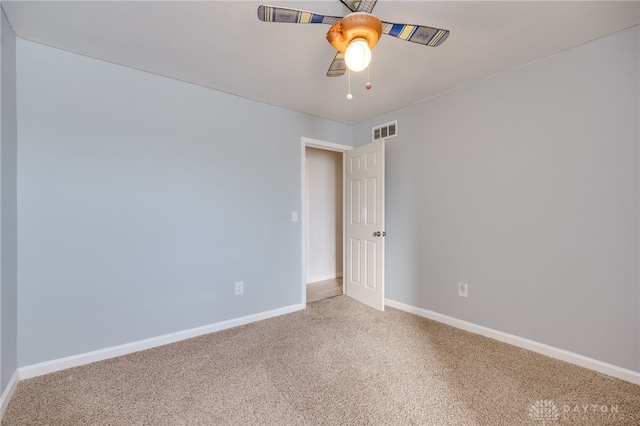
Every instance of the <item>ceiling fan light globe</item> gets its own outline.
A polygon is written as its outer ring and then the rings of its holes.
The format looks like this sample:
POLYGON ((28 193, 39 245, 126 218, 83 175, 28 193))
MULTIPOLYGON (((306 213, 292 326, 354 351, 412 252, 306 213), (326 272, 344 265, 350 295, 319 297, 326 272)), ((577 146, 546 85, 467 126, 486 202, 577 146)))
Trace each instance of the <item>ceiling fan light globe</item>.
POLYGON ((358 72, 364 70, 369 64, 371 60, 371 51, 365 38, 357 38, 351 41, 345 53, 345 61, 347 66, 351 71, 358 72))

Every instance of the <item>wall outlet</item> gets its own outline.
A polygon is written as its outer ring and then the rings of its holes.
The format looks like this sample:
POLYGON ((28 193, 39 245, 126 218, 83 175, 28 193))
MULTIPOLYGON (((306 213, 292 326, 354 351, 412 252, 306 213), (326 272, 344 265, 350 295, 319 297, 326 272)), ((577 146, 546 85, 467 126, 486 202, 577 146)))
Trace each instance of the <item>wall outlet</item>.
POLYGON ((242 295, 244 292, 244 282, 240 281, 235 283, 235 295, 242 295))
POLYGON ((461 297, 468 298, 468 283, 463 282, 459 282, 458 285, 458 295, 461 297))

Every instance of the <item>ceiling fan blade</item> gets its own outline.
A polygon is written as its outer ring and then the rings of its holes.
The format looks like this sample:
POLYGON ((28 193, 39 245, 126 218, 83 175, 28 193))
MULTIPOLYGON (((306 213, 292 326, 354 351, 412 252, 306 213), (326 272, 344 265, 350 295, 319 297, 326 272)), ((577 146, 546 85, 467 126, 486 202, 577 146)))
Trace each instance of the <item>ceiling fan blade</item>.
POLYGON ((397 24, 385 22, 382 22, 383 33, 404 40, 410 41, 416 43, 434 47, 438 46, 444 42, 449 35, 449 31, 447 30, 440 29, 423 26, 404 24, 397 24))
POLYGON ((350 0, 340 0, 345 6, 353 12, 356 11, 357 7, 360 2, 361 1, 355 0, 356 1, 350 0))
POLYGON ((300 23, 327 24, 331 25, 341 20, 341 17, 326 16, 302 10, 279 7, 272 6, 260 5, 257 11, 258 17, 261 21, 268 22, 300 23))
POLYGON ((344 57, 346 56, 341 52, 337 52, 327 72, 327 77, 336 77, 341 76, 345 73, 347 68, 346 63, 344 57))
POLYGON ((362 12, 371 13, 373 9, 377 2, 377 0, 362 0, 357 5, 356 12, 362 12))
POLYGON ((378 0, 362 0, 364 1, 356 0, 341 0, 342 3, 353 12, 364 12, 371 13, 377 1, 378 0))

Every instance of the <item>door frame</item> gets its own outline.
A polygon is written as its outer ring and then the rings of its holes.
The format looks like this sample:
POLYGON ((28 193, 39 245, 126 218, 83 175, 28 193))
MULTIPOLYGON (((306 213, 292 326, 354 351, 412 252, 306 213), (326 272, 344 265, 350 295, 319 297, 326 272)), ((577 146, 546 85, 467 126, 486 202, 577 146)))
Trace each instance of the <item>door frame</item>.
MULTIPOLYGON (((354 148, 353 146, 339 144, 305 137, 301 137, 301 178, 302 212, 301 216, 302 222, 302 229, 301 248, 302 258, 301 297, 302 303, 306 308, 307 300, 306 296, 307 266, 308 221, 307 200, 308 197, 306 185, 306 147, 337 152, 344 153, 354 148)), ((342 193, 343 205, 342 213, 343 229, 342 235, 343 255, 343 270, 345 263, 345 224, 346 217, 345 214, 346 198, 345 189, 345 175, 346 159, 343 154, 342 164, 343 172, 342 183, 343 189, 342 193)), ((343 286, 343 294, 344 292, 344 284, 343 286)))

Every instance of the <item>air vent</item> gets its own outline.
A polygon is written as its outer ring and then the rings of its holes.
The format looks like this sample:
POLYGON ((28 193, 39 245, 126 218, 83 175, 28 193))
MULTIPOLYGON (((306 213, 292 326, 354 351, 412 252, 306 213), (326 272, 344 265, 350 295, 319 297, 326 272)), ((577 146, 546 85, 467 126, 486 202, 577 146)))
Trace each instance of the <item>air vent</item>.
POLYGON ((382 139, 386 139, 397 136, 398 127, 397 126, 397 120, 392 122, 379 126, 372 128, 372 140, 374 141, 382 139))

